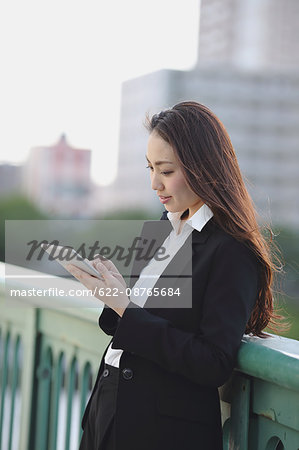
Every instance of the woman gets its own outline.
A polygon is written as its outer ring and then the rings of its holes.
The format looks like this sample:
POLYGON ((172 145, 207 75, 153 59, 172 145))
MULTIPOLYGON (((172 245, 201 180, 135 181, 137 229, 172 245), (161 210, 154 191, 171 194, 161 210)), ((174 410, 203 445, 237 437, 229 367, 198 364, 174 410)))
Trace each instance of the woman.
MULTIPOLYGON (((168 283, 166 272, 177 274, 172 278, 173 288, 181 288, 180 307, 169 307, 175 296, 169 296, 166 301, 164 296, 130 299, 124 294, 119 294, 117 304, 113 304, 110 297, 100 297, 106 304, 99 321, 100 328, 113 338, 103 356, 95 386, 82 422, 84 429, 80 449, 181 450, 201 449, 206 450, 222 450, 222 433, 218 387, 225 384, 232 372, 243 333, 264 337, 263 328, 275 323, 271 288, 273 272, 277 270, 270 257, 270 250, 259 229, 253 204, 244 184, 230 139, 222 123, 207 107, 195 102, 183 102, 148 119, 149 140, 146 158, 150 172, 151 184, 166 209, 162 217, 170 227, 168 236, 162 241, 169 257, 167 265, 153 259, 143 269, 135 285, 161 289, 168 283), (188 276, 185 272, 186 261, 182 264, 182 253, 188 242, 192 244, 192 290, 191 303, 187 294, 188 276), (145 276, 154 273, 156 277, 145 276)), ((104 277, 104 283, 71 266, 70 272, 87 287, 113 287, 123 291, 125 282, 111 261, 97 260, 92 263, 104 277)))

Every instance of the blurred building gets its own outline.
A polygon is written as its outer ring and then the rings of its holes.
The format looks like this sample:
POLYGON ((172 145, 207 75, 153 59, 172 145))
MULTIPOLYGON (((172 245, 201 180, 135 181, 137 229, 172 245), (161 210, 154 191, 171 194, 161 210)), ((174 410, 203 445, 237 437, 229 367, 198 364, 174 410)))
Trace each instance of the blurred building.
POLYGON ((25 188, 28 196, 39 208, 47 213, 65 217, 88 217, 90 212, 89 209, 89 202, 92 188, 90 176, 91 150, 72 148, 67 141, 63 134, 55 145, 32 148, 26 165, 25 176, 25 188))
POLYGON ((119 138, 119 148, 118 171, 116 179, 112 185, 101 188, 102 199, 100 203, 102 211, 108 212, 109 210, 136 209, 159 211, 161 204, 150 185, 148 168, 146 170, 147 162, 145 156, 147 150, 146 147, 147 133, 143 123, 145 120, 145 113, 153 114, 157 109, 165 107, 171 86, 169 85, 170 77, 170 71, 159 71, 124 83, 122 89, 121 114, 119 138))
POLYGON ((198 54, 198 62, 203 65, 223 64, 250 70, 276 70, 287 72, 298 69, 299 63, 299 0, 201 0, 200 13, 200 24, 198 54))
POLYGON ((145 158, 147 139, 147 133, 143 126, 146 108, 150 107, 150 112, 156 112, 177 102, 190 99, 203 103, 212 109, 219 117, 229 132, 247 187, 253 198, 262 221, 266 221, 293 226, 299 226, 299 126, 299 75, 259 74, 240 72, 227 68, 220 71, 214 69, 201 67, 189 72, 165 70, 124 83, 123 87, 120 138, 120 149, 117 180, 113 186, 115 196, 113 204, 120 208, 125 205, 151 209, 162 207, 150 185, 149 175, 145 170, 146 163, 145 158), (155 98, 153 92, 161 94, 155 98))
POLYGON ((284 1, 230 0, 201 0, 199 57, 197 66, 190 71, 163 70, 125 82, 122 89, 122 97, 118 171, 117 180, 107 191, 106 199, 111 198, 110 205, 116 209, 134 207, 163 210, 163 206, 159 202, 155 192, 151 190, 149 176, 145 169, 146 163, 145 157, 147 141, 147 132, 143 126, 146 112, 155 113, 180 101, 195 100, 208 106, 218 115, 229 132, 247 187, 253 198, 261 221, 298 228, 299 222, 299 70, 299 39, 292 43, 299 33, 298 8, 293 0, 284 1), (289 26, 291 31, 284 33, 284 28, 289 26), (278 53, 272 59, 273 51, 278 53), (280 26, 273 27, 276 21, 280 26))
POLYGON ((22 187, 23 175, 23 165, 17 165, 4 163, 0 165, 0 196, 5 196, 21 192, 22 187))

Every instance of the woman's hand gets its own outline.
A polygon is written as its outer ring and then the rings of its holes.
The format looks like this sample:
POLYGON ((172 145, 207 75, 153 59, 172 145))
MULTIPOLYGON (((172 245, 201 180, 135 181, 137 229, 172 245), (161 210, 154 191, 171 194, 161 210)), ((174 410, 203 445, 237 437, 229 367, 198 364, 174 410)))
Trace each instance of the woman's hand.
POLYGON ((95 259, 91 263, 97 271, 101 274, 104 279, 103 281, 70 264, 67 266, 67 270, 80 282, 89 289, 95 292, 95 297, 102 301, 116 312, 120 316, 122 316, 124 311, 130 302, 128 297, 126 294, 126 283, 122 276, 113 263, 109 260, 102 257, 103 256, 96 255, 95 259))

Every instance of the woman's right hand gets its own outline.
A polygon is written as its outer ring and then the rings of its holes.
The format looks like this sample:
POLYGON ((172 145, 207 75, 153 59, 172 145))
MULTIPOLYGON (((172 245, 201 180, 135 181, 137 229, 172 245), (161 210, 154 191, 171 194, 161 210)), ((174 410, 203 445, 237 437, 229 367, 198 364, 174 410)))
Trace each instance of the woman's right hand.
POLYGON ((91 262, 93 266, 93 267, 97 269, 96 265, 99 260, 100 260, 109 271, 122 285, 126 290, 127 286, 126 283, 123 277, 118 270, 112 261, 99 254, 96 254, 91 262))

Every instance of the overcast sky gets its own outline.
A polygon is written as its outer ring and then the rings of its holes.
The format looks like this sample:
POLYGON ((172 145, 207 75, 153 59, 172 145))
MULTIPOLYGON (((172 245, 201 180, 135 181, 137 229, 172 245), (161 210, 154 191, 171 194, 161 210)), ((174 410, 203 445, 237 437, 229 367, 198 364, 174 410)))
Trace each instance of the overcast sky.
POLYGON ((71 145, 93 150, 92 173, 94 181, 104 184, 110 182, 115 175, 115 164, 117 159, 118 127, 121 81, 163 68, 188 70, 196 63, 199 11, 199 0, 105 0, 0 0, 0 48, 1 62, 0 87, 0 161, 21 162, 26 159, 29 149, 34 146, 51 145, 57 141, 61 133, 65 132, 71 145))

